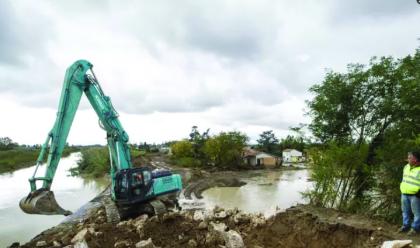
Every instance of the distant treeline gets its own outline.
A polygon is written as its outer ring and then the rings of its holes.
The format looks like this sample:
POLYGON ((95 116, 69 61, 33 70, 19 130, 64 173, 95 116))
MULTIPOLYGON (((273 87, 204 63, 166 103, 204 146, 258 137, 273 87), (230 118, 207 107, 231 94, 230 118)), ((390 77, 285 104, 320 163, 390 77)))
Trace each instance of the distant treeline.
MULTIPOLYGON (((40 152, 40 146, 38 145, 31 146, 25 145, 20 145, 8 137, 0 137, 0 173, 11 172, 23 168, 32 166, 36 164, 36 161, 40 152)), ((63 157, 67 156, 71 153, 79 150, 79 147, 72 147, 66 146, 63 152, 63 157)))

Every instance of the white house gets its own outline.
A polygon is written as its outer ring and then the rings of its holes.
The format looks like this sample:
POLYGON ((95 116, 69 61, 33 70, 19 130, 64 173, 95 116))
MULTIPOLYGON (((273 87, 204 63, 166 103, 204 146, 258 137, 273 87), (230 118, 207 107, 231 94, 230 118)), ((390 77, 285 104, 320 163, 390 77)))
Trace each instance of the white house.
POLYGON ((299 151, 294 149, 286 149, 282 151, 283 162, 298 162, 303 160, 303 156, 302 152, 299 151))

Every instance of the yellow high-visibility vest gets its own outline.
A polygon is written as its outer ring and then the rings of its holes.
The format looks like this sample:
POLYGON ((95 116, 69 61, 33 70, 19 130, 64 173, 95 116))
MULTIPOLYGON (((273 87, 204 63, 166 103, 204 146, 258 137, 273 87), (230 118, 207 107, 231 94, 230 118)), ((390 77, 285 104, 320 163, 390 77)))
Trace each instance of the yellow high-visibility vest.
POLYGON ((419 192, 420 190, 420 166, 412 168, 408 163, 404 168, 403 173, 403 178, 401 183, 400 186, 401 193, 406 194, 415 194, 419 192))

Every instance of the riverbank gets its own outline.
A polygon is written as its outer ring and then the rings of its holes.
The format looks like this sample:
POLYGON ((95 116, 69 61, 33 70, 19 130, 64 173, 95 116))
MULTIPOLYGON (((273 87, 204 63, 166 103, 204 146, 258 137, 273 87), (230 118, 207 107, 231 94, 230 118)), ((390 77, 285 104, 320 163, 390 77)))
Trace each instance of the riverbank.
MULTIPOLYGON (((12 172, 16 170, 32 166, 36 164, 36 161, 40 152, 40 148, 26 148, 18 147, 11 150, 0 151, 0 174, 5 173, 12 172)), ((66 147, 63 152, 63 157, 67 157, 73 152, 79 151, 79 148, 71 147, 66 147)))
MULTIPOLYGON (((403 239, 409 238, 395 232, 398 227, 384 222, 369 219, 369 217, 343 214, 331 209, 325 209, 307 205, 300 205, 275 214, 269 217, 265 217, 261 214, 248 214, 233 208, 227 210, 217 207, 213 209, 187 209, 177 212, 170 212, 160 216, 150 217, 142 216, 129 220, 116 223, 108 223, 104 207, 97 203, 102 202, 101 198, 95 198, 74 217, 57 226, 42 232, 27 243, 21 246, 16 243, 14 247, 64 247, 68 245, 75 247, 210 247, 307 247, 376 247, 382 244, 384 240, 403 239)), ((238 172, 210 172, 201 170, 173 167, 173 171, 182 175, 185 187, 184 193, 185 197, 193 195, 199 196, 204 189, 216 186, 238 186, 244 183, 236 177, 238 172)), ((171 167, 165 162, 157 157, 148 162, 152 167, 163 168, 171 167)), ((414 241, 420 245, 420 240, 416 237, 414 241)))
POLYGON ((397 227, 384 222, 371 220, 363 216, 351 215, 344 215, 332 209, 325 209, 307 205, 299 205, 276 214, 269 218, 259 215, 244 213, 235 209, 229 210, 218 208, 206 211, 196 210, 166 213, 160 216, 149 217, 145 215, 132 219, 114 224, 106 222, 105 209, 99 209, 94 215, 82 222, 65 228, 55 228, 45 231, 23 246, 16 245, 12 247, 62 247, 67 246, 96 248, 135 247, 256 247, 379 247, 385 240, 412 239, 417 245, 420 241, 419 237, 410 238, 405 235, 396 233, 397 227))

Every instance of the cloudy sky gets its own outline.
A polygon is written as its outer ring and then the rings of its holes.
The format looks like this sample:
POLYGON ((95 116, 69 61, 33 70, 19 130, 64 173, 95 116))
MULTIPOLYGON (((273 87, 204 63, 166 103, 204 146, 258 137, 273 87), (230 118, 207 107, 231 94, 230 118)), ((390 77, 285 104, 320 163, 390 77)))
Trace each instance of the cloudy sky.
MULTIPOLYGON (((412 53, 419 46, 420 28, 420 5, 414 0, 300 0, 296 1, 266 0, 218 0, 200 1, 194 0, 114 1, 90 0, 55 1, 3 0, 0 4, 0 137, 7 136, 20 143, 27 144, 42 143, 54 122, 65 71, 75 60, 86 59, 90 61, 106 95, 110 96, 124 126, 132 142, 159 142, 186 138, 194 124, 202 131, 210 127, 211 135, 223 131, 242 131, 254 142, 263 131, 272 130, 280 138, 288 134, 288 128, 311 121, 305 116, 305 100, 310 99, 309 86, 322 81, 326 68, 343 72, 349 62, 367 63, 370 57, 388 55, 399 57, 412 53)), ((69 144, 105 144, 105 134, 98 126, 97 117, 84 96, 69 136, 69 144)))

